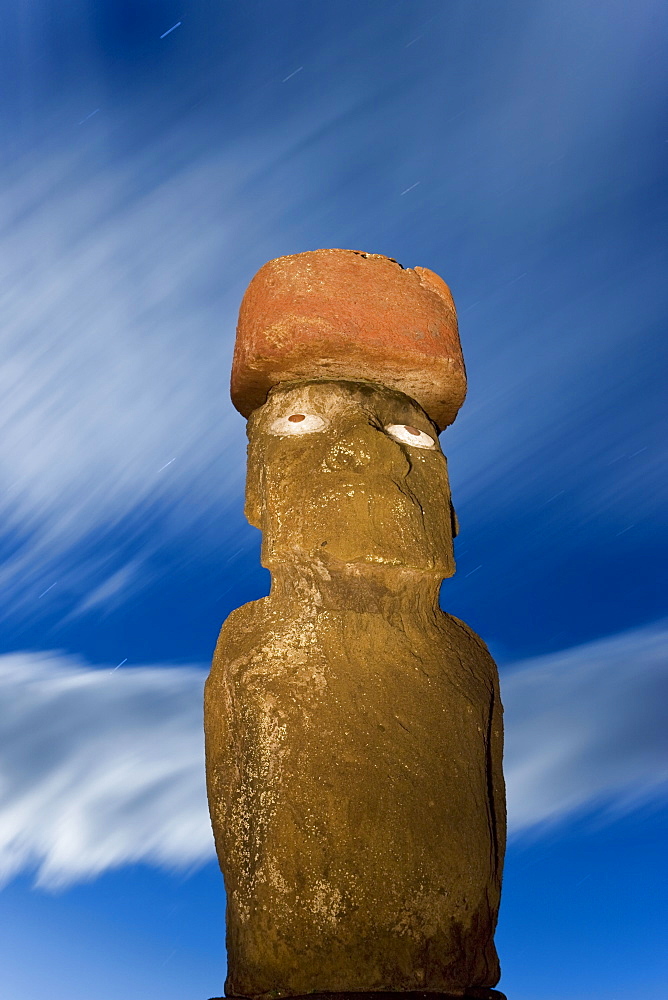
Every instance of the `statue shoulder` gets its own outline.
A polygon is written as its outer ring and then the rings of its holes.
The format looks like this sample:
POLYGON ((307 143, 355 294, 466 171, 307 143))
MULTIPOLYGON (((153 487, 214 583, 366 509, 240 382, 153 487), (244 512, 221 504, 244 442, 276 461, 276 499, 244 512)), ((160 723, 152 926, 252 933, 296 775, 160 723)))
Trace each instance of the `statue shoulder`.
POLYGON ((473 629, 464 622, 454 616, 444 612, 445 630, 451 640, 460 652, 466 652, 472 658, 487 665, 493 676, 497 677, 497 669, 496 664, 485 642, 473 629))
POLYGON ((222 653, 228 654, 233 651, 241 650, 250 643, 256 644, 258 632, 262 630, 262 625, 267 615, 267 598, 262 598, 243 605, 233 610, 228 616, 224 622, 218 637, 214 658, 222 653))

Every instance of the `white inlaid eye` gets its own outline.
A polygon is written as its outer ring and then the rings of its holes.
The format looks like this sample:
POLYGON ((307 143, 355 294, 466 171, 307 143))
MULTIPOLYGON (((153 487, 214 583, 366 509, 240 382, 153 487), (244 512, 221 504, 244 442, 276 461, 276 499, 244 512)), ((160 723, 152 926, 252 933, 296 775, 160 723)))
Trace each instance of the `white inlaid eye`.
POLYGON ((284 436, 294 436, 312 433, 322 430, 326 424, 325 420, 318 415, 300 412, 290 413, 273 421, 269 429, 272 434, 284 436))
POLYGON ((411 425, 395 424, 386 425, 385 430, 391 437, 400 442, 411 446, 426 449, 434 449, 436 446, 436 441, 431 436, 411 425))

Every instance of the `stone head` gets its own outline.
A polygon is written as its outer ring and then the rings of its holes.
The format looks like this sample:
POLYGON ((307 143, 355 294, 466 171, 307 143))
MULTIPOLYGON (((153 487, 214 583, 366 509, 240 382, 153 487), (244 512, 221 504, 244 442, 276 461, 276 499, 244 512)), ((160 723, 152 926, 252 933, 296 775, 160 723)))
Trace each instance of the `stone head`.
POLYGON ((415 400, 395 389, 368 382, 317 380, 278 384, 270 393, 265 403, 251 414, 248 424, 249 445, 246 514, 249 521, 263 531, 262 562, 268 569, 277 569, 287 563, 322 566, 329 571, 348 565, 360 573, 375 567, 406 569, 444 578, 454 574, 453 541, 455 518, 451 503, 446 461, 439 444, 437 427, 415 400))

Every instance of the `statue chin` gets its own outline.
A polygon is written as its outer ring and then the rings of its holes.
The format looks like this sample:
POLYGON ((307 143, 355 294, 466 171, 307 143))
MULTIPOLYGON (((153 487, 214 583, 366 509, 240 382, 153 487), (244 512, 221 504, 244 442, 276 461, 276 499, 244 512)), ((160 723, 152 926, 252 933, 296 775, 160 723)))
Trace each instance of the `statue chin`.
POLYGON ((334 540, 325 547, 307 550, 293 546, 289 549, 279 546, 263 547, 262 564, 274 575, 299 575, 325 581, 329 579, 349 580, 352 585, 358 579, 363 579, 389 587, 395 582, 408 585, 416 579, 423 578, 440 581, 453 575, 455 571, 453 553, 408 553, 402 558, 397 558, 396 547, 382 551, 380 544, 373 555, 351 556, 349 549, 345 544, 338 548, 334 540))

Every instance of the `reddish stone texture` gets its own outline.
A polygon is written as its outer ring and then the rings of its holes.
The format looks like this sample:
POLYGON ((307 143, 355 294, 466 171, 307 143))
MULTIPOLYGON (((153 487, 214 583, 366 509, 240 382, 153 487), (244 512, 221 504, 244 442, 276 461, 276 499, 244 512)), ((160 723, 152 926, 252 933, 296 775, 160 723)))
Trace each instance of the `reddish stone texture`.
POLYGON ((265 401, 270 388, 281 382, 308 379, 368 380, 399 390, 418 401, 440 430, 453 422, 466 393, 466 377, 459 338, 455 308, 449 288, 439 276, 425 268, 406 269, 386 256, 341 249, 322 249, 274 259, 263 266, 253 278, 241 303, 232 370, 231 395, 235 407, 246 417, 265 401))

